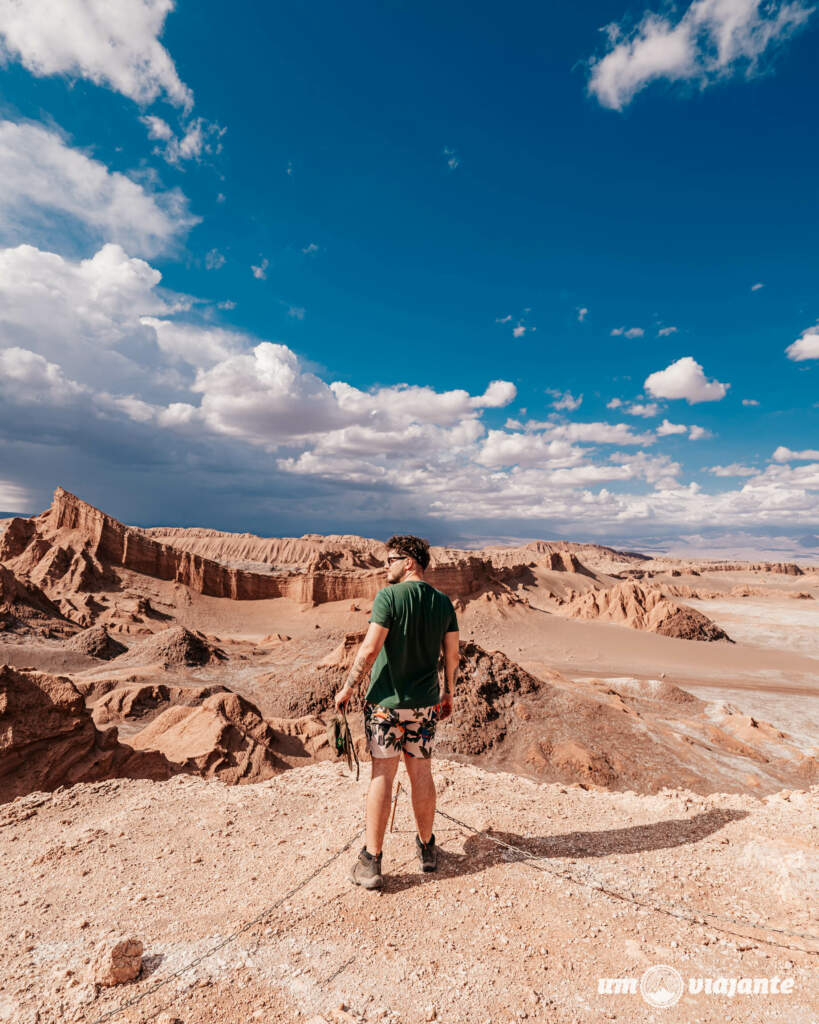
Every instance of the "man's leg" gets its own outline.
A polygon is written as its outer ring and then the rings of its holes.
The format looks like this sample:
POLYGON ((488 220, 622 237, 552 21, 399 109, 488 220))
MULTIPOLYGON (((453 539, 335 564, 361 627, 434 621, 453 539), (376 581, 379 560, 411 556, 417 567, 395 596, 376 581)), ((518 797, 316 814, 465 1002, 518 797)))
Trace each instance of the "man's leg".
POLYGON ((413 756, 405 750, 404 756, 405 764, 411 785, 412 804, 417 826, 418 833, 423 843, 428 844, 432 834, 436 804, 436 792, 432 772, 432 759, 428 757, 413 756))
POLYGON ((391 757, 373 757, 371 761, 371 780, 367 795, 366 812, 366 848, 369 853, 376 856, 382 852, 382 846, 390 811, 393 783, 399 762, 398 755, 391 757))

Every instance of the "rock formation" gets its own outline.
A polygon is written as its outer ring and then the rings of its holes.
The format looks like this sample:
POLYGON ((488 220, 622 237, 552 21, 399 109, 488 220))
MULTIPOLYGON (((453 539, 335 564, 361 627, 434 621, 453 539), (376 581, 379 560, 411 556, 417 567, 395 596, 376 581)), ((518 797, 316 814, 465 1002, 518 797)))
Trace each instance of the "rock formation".
POLYGON ((67 622, 56 605, 50 601, 40 588, 33 584, 21 581, 11 570, 0 564, 0 631, 37 633, 43 635, 69 635, 77 630, 72 623, 67 622))
POLYGON ((626 581, 606 589, 589 591, 569 601, 559 609, 560 614, 570 618, 597 619, 624 624, 636 629, 642 629, 677 638, 706 641, 731 640, 724 631, 699 611, 670 601, 657 590, 644 588, 638 582, 626 581))
POLYGON ((65 645, 66 649, 91 656, 98 659, 107 661, 116 658, 127 650, 126 646, 114 639, 102 625, 98 625, 86 629, 74 635, 65 645))
POLYGON ((193 687, 146 683, 117 686, 107 692, 94 703, 92 709, 94 722, 100 727, 125 722, 147 721, 172 706, 180 705, 189 706, 199 705, 214 694, 230 692, 222 685, 193 687))
POLYGON ((211 695, 196 707, 178 705, 168 708, 131 739, 135 749, 159 751, 170 761, 191 772, 232 784, 263 781, 290 767, 275 751, 279 741, 276 733, 263 719, 258 709, 250 702, 230 691, 211 695))
POLYGON ((0 804, 35 790, 53 790, 59 786, 125 775, 167 779, 171 770, 162 757, 134 755, 132 750, 119 744, 116 728, 101 732, 96 728, 80 692, 68 678, 0 666, 0 804))
POLYGON ((204 635, 179 626, 166 629, 152 635, 134 644, 125 655, 120 656, 117 666, 161 664, 163 668, 183 666, 201 666, 212 662, 224 660, 225 656, 223 651, 209 642, 204 635))

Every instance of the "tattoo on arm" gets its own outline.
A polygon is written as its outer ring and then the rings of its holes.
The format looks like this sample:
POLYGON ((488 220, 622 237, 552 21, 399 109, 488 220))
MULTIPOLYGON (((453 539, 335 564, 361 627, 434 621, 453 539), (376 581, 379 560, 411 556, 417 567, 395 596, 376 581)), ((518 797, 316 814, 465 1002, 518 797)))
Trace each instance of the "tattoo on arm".
POLYGON ((359 684, 361 680, 371 668, 377 656, 377 654, 359 650, 352 667, 348 675, 345 685, 353 689, 359 684))

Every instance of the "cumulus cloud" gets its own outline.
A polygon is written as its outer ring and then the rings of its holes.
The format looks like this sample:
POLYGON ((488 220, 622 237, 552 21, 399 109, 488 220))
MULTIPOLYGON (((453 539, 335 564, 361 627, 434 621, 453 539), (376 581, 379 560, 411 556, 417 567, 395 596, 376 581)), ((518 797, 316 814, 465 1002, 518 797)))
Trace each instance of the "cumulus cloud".
POLYGON ((193 93, 180 79, 170 55, 159 41, 167 14, 174 9, 173 0, 61 0, 27 0, 23 3, 6 0, 0 4, 0 56, 19 61, 32 73, 38 76, 61 74, 84 78, 117 91, 141 104, 147 104, 162 96, 175 105, 187 109, 193 105, 193 93))
POLYGON ((307 255, 311 255, 319 251, 320 247, 315 243, 311 242, 302 248, 302 253, 307 255))
POLYGON ((742 69, 748 78, 757 72, 763 54, 788 38, 808 20, 814 8, 799 0, 774 0, 764 3, 760 0, 694 0, 678 20, 648 11, 632 31, 627 31, 615 24, 607 26, 609 50, 602 58, 592 61, 589 90, 604 107, 621 110, 651 81, 687 82, 703 88, 742 69))
POLYGON ((678 329, 676 326, 667 326, 658 328, 658 337, 664 337, 669 336, 675 333, 677 333, 678 329))
POLYGON ((455 150, 450 147, 444 147, 443 154, 446 159, 446 164, 450 171, 456 170, 460 165, 460 158, 455 150))
POLYGON ((577 316, 578 322, 584 322, 589 312, 588 308, 584 307, 580 307, 577 311, 577 316))
POLYGON ((720 477, 743 477, 752 476, 756 474, 758 470, 740 463, 732 463, 727 465, 717 465, 709 468, 708 472, 720 477))
POLYGON ((622 407, 624 403, 620 398, 614 396, 608 403, 607 401, 606 407, 610 409, 616 409, 622 407))
POLYGON ((178 135, 165 120, 155 115, 146 115, 141 118, 143 124, 147 127, 149 139, 156 141, 158 145, 154 148, 154 153, 161 156, 171 164, 178 165, 187 160, 200 160, 203 155, 215 155, 222 151, 221 137, 225 134, 226 129, 201 117, 187 119, 178 135))
POLYGON ((644 336, 645 332, 644 328, 636 327, 627 328, 623 327, 619 327, 611 330, 611 336, 624 336, 631 339, 644 336))
POLYGON ((802 361, 810 359, 819 359, 819 327, 810 327, 804 331, 800 338, 795 341, 785 350, 788 358, 795 361, 802 361))
POLYGON ((759 401, 755 399, 742 399, 742 406, 750 406, 752 407, 761 405, 759 401))
POLYGON ((708 380, 704 374, 702 366, 690 356, 686 356, 671 364, 663 370, 649 374, 644 383, 644 389, 655 397, 669 399, 684 399, 690 404, 723 399, 730 385, 714 380, 708 380))
POLYGON ((663 419, 662 423, 657 427, 656 432, 658 436, 667 436, 687 433, 687 427, 682 424, 676 424, 671 422, 667 419, 663 419))
POLYGON ((267 258, 262 258, 258 265, 251 265, 252 276, 258 280, 266 280, 267 274, 267 270, 269 266, 269 262, 267 258))
POLYGON ((575 411, 582 403, 583 399, 583 395, 575 396, 569 391, 561 392, 555 389, 547 389, 547 393, 552 395, 555 399, 551 404, 557 410, 575 411))
MULTIPOLYGON (((221 500, 224 525, 234 524, 237 499, 261 518, 275 498, 276 517, 304 530, 306 513, 317 528, 381 521, 387 516, 437 517, 449 520, 546 520, 589 532, 633 530, 644 524, 759 524, 784 520, 814 528, 819 486, 819 452, 781 450, 764 471, 742 474, 742 486, 712 495, 684 476, 681 466, 656 448, 656 432, 636 432, 626 423, 576 422, 558 416, 493 428, 491 411, 505 408, 517 398, 515 384, 497 379, 478 392, 399 383, 374 388, 325 379, 288 346, 203 322, 199 301, 163 289, 159 271, 111 244, 86 260, 74 261, 27 246, 0 251, 0 439, 4 455, 3 482, 28 497, 10 506, 37 509, 48 500, 43 490, 63 481, 99 501, 116 496, 144 522, 156 515, 156 501, 161 498, 164 518, 211 517, 214 503, 221 500)), ((701 428, 680 428, 693 439, 701 428)))
POLYGON ((0 251, 0 345, 31 350, 64 369, 68 376, 100 389, 146 386, 157 351, 154 331, 139 321, 142 316, 166 316, 187 306, 186 297, 165 295, 159 287, 162 274, 143 260, 128 256, 119 245, 106 244, 92 258, 75 261, 25 245, 0 251))
POLYGON ((819 450, 811 449, 807 449, 800 451, 795 451, 790 449, 785 446, 778 446, 774 452, 772 458, 778 462, 803 461, 808 461, 819 460, 819 450))
POLYGON ((2 121, 0 127, 0 234, 7 243, 31 239, 47 233, 51 244, 55 241, 54 217, 66 218, 74 230, 94 242, 116 242, 132 253, 149 257, 165 250, 181 239, 198 220, 190 214, 186 197, 177 189, 166 191, 154 190, 119 173, 70 146, 58 132, 33 124, 2 121))
POLYGON ((634 402, 623 407, 625 412, 631 415, 649 418, 656 416, 660 410, 660 406, 655 402, 644 403, 634 402))
POLYGON ((764 283, 760 282, 757 282, 751 286, 751 291, 757 291, 763 288, 764 288, 764 283))
POLYGON ((689 439, 693 441, 708 439, 712 438, 714 436, 712 432, 698 425, 689 425, 689 439))
POLYGON ((225 256, 220 251, 215 248, 209 250, 205 258, 205 265, 208 270, 214 270, 219 269, 225 264, 226 260, 225 256))

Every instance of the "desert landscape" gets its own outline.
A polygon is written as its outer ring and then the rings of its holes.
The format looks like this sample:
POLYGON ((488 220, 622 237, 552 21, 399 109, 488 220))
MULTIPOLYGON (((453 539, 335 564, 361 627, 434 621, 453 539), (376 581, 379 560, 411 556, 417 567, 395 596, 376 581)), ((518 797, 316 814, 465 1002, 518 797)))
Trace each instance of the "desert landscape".
POLYGON ((368 773, 360 713, 350 717, 362 770, 358 783, 327 745, 326 724, 384 578, 385 544, 356 536, 259 537, 200 529, 134 529, 60 488, 43 514, 0 521, 0 830, 4 943, 0 1020, 24 1024, 64 1021, 455 1021, 721 1020, 811 1024, 817 1017, 819 766, 819 567, 804 564, 680 561, 563 540, 470 550, 435 548, 427 579, 454 599, 461 628, 461 673, 454 714, 436 738, 441 870, 430 878, 416 870, 413 823, 404 774, 385 848, 386 888, 375 895, 350 887, 345 870, 360 845, 368 773), (698 978, 791 978, 783 991, 750 996, 686 991, 671 1009, 655 1009, 635 993, 605 991, 606 979, 638 978, 652 965, 672 963, 698 978))

